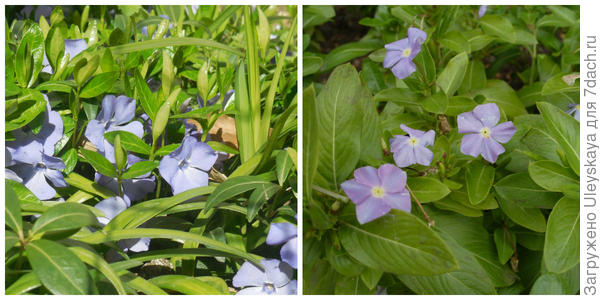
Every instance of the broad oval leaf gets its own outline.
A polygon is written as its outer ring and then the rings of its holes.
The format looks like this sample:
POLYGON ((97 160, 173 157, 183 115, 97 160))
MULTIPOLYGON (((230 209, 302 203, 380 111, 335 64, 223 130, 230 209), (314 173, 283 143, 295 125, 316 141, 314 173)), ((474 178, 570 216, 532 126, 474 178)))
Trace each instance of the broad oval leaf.
POLYGON ((65 231, 79 228, 96 224, 97 220, 95 216, 86 205, 75 203, 71 203, 67 202, 56 205, 50 208, 45 212, 42 215, 34 224, 32 230, 33 234, 42 232, 65 231))
POLYGON ((41 283, 35 272, 30 272, 20 277, 17 281, 16 281, 6 288, 5 293, 7 295, 18 295, 23 294, 29 291, 41 286, 41 283))
POLYGON ((119 77, 119 72, 105 72, 107 73, 102 73, 95 76, 84 86, 79 95, 82 98, 92 98, 98 96, 112 88, 114 83, 119 77))
POLYGON ((485 96, 486 100, 483 103, 496 103, 504 112, 509 117, 513 117, 527 113, 523 104, 518 97, 515 91, 505 81, 493 79, 494 80, 488 80, 485 88, 477 91, 477 94, 481 94, 485 96))
POLYGON ((339 232, 339 237, 343 246, 352 257, 368 267, 396 274, 429 275, 441 274, 457 269, 458 265, 456 259, 444 241, 421 220, 415 216, 400 210, 392 210, 391 213, 372 222, 361 226, 354 224, 347 223, 341 226, 339 232))
POLYGON ((141 161, 132 165, 122 174, 122 178, 125 179, 131 179, 148 173, 155 169, 159 164, 159 162, 157 161, 141 161))
POLYGON ((465 52, 461 52, 450 60, 446 66, 442 71, 438 77, 437 82, 446 95, 449 97, 453 96, 460 86, 462 82, 465 75, 468 63, 468 56, 465 52))
POLYGON ((512 201, 525 208, 552 208, 561 195, 558 193, 549 191, 541 187, 534 182, 527 173, 514 173, 516 174, 511 174, 499 180, 494 186, 494 188, 499 196, 512 201))
POLYGON ((447 186, 437 179, 429 177, 409 177, 407 180, 407 185, 412 191, 420 203, 425 203, 437 201, 442 199, 446 196, 451 192, 447 186))
POLYGON ((331 69, 341 64, 349 61, 354 58, 362 56, 367 54, 382 47, 381 42, 374 40, 370 41, 364 41, 348 43, 341 46, 337 47, 326 55, 324 58, 324 63, 321 70, 326 71, 331 69))
POLYGON ((5 187, 5 224, 21 236, 23 236, 22 227, 22 218, 20 213, 20 209, 19 200, 16 193, 10 185, 6 184, 5 187))
POLYGON ((117 174, 115 167, 112 163, 101 154, 97 152, 85 149, 81 149, 81 153, 82 153, 86 161, 92 165, 98 172, 104 175, 109 177, 116 178, 117 174))
POLYGON ((427 111, 431 113, 438 114, 444 114, 446 111, 449 103, 448 98, 443 92, 439 92, 435 94, 424 99, 422 103, 423 108, 427 111))
POLYGON ((560 275, 551 273, 546 273, 537 278, 530 291, 530 295, 563 295, 568 294, 567 291, 566 284, 563 278, 560 277, 560 275))
POLYGON ((91 286, 92 282, 90 279, 87 268, 81 260, 64 246, 56 242, 40 239, 29 243, 25 248, 26 253, 33 270, 43 285, 50 291, 55 294, 72 295, 87 295, 91 293, 91 286))
POLYGON ((535 183, 547 190, 557 192, 563 192, 568 185, 579 186, 579 178, 568 168, 566 168, 555 162, 547 160, 531 162, 528 169, 530 176, 535 183))
POLYGON ((474 161, 466 167, 465 178, 469 200, 473 205, 477 205, 485 200, 493 184, 495 175, 495 169, 491 166, 481 161, 474 161))
POLYGON ((579 201, 565 197, 562 197, 549 215, 544 247, 544 261, 546 266, 549 271, 557 273, 562 273, 568 270, 574 266, 579 262, 580 238, 580 209, 579 201))
POLYGON ((488 15, 490 14, 484 16, 480 19, 480 23, 485 33, 494 36, 498 37, 510 43, 516 43, 516 36, 515 31, 510 21, 506 17, 498 15, 488 15))
POLYGON ((538 232, 545 232, 546 228, 546 220, 544 216, 539 208, 530 208, 524 207, 519 203, 517 202, 499 195, 497 198, 499 204, 502 210, 511 220, 520 225, 524 227, 532 230, 538 232))

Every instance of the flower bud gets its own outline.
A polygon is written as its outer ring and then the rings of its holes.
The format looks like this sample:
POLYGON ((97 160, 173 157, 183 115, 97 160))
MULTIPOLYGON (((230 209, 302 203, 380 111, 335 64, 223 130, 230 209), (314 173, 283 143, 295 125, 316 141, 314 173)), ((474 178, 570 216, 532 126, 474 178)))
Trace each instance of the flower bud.
POLYGON ((166 127, 169 117, 170 111, 170 107, 171 105, 169 101, 165 101, 159 109, 156 115, 155 119, 153 123, 152 132, 153 141, 156 141, 158 138, 163 132, 166 127))
POLYGON ((114 150, 115 162, 118 170, 121 171, 124 169, 127 163, 127 158, 126 151, 122 148, 119 134, 118 133, 115 137, 114 142, 114 150))

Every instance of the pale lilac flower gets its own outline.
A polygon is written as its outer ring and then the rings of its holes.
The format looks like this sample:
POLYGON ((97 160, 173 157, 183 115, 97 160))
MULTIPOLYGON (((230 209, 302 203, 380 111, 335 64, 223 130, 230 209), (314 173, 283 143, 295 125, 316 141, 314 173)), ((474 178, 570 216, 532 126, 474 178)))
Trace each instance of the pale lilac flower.
MULTIPOLYGON (((150 175, 152 173, 147 173, 132 179, 123 179, 121 181, 124 200, 128 202, 141 200, 150 192, 154 191, 155 185, 155 177, 150 175)), ((95 180, 98 184, 107 188, 116 193, 118 193, 118 182, 116 178, 109 177, 96 172, 95 175, 95 180)), ((136 156, 129 154, 127 157, 127 168, 138 162, 142 161, 142 159, 136 156)))
MULTIPOLYGON (((94 207, 98 209, 104 213, 104 217, 99 217, 97 218, 100 224, 103 226, 107 225, 110 221, 130 206, 131 202, 118 196, 114 196, 103 200, 96 204, 94 207)), ((129 239, 121 240, 117 243, 124 251, 141 252, 149 250, 150 238, 137 238, 135 239, 129 239)))
POLYGON ((199 141, 194 136, 186 136, 179 147, 161 160, 159 167, 160 175, 171 185, 174 195, 178 194, 187 190, 208 185, 208 173, 216 161, 217 155, 209 145, 199 141))
POLYGON ((478 12, 478 18, 482 18, 485 14, 487 9, 487 5, 481 5, 478 12))
POLYGON ((435 134, 435 130, 430 130, 426 132, 413 129, 403 124, 400 125, 402 130, 406 132, 410 136, 401 135, 397 135, 390 139, 390 145, 396 165, 400 167, 406 167, 414 164, 418 164, 428 166, 431 164, 433 157, 433 152, 425 146, 431 146, 434 144, 435 134))
POLYGON ((392 208, 410 212, 411 208, 411 203, 409 193, 406 189, 406 184, 407 176, 405 172, 392 164, 384 164, 378 169, 368 166, 354 170, 354 179, 348 180, 342 183, 341 186, 344 191, 356 206, 356 212, 357 218, 360 224, 364 224, 374 220, 390 212, 392 208))
POLYGON ((269 231, 265 242, 269 245, 279 245, 285 243, 283 247, 281 248, 280 253, 282 260, 291 266, 295 269, 297 269, 297 226, 293 224, 289 223, 271 223, 269 231))
POLYGON ((574 118, 578 121, 580 121, 580 104, 570 103, 568 105, 569 109, 567 112, 568 114, 573 115, 574 118))
POLYGON ((387 50, 383 64, 384 68, 390 68, 397 79, 403 79, 407 77, 415 71, 416 71, 416 66, 412 61, 420 51, 422 46, 428 35, 423 31, 412 27, 408 29, 408 37, 398 41, 384 45, 387 50))
POLYGON ((293 295, 297 294, 297 280, 292 280, 293 270, 287 263, 274 259, 263 259, 261 262, 265 269, 264 271, 248 261, 244 263, 233 278, 232 282, 234 287, 243 288, 236 295, 293 295))
POLYGON ((476 106, 473 111, 460 114, 457 118, 459 133, 470 133, 463 137, 460 149, 462 153, 475 157, 481 154, 484 159, 491 163, 496 162, 498 155, 504 153, 506 149, 497 142, 507 143, 516 132, 516 128, 511 121, 506 122, 496 125, 500 119, 500 112, 498 106, 494 103, 489 103, 476 106))
MULTIPOLYGON (((71 61, 74 57, 88 48, 88 46, 85 39, 65 39, 64 42, 65 46, 64 55, 69 54, 69 58, 71 61)), ((54 72, 51 66, 45 53, 44 54, 43 61, 42 63, 43 67, 41 71, 46 73, 53 74, 54 72)))
POLYGON ((23 184, 37 197, 41 200, 47 200, 53 198, 56 194, 54 188, 48 184, 47 179, 51 181, 54 186, 59 187, 66 187, 67 184, 60 170, 64 169, 65 165, 61 159, 53 156, 55 151, 55 144, 62 138, 64 129, 62 120, 59 114, 51 109, 47 96, 43 95, 46 101, 46 108, 45 117, 41 129, 38 134, 34 134, 31 130, 25 128, 12 131, 15 140, 6 143, 5 154, 7 154, 6 163, 17 176, 22 179, 23 184))
POLYGON ((138 121, 129 122, 135 117, 136 104, 136 100, 122 95, 117 97, 113 95, 106 95, 102 102, 102 108, 94 120, 89 121, 85 131, 85 136, 91 143, 95 145, 99 153, 103 154, 112 162, 114 162, 114 148, 104 137, 105 132, 118 131, 127 131, 141 138, 143 135, 143 125, 138 121))

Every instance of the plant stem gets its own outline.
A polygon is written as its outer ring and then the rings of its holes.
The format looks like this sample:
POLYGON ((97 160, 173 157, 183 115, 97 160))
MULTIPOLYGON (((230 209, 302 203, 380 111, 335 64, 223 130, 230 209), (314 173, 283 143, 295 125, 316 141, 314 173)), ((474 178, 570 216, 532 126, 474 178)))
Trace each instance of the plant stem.
POLYGON ((315 185, 312 186, 313 190, 314 190, 327 195, 333 198, 341 200, 345 203, 348 202, 348 198, 344 196, 334 192, 328 190, 319 186, 315 185))
POLYGON ((414 193, 407 184, 406 187, 406 188, 409 192, 412 198, 417 204, 425 219, 429 225, 431 227, 435 226, 435 222, 432 220, 430 218, 423 208, 421 204, 418 200, 414 193))
POLYGON ((120 172, 119 173, 117 177, 118 185, 118 192, 120 197, 123 198, 123 197, 122 180, 120 172))

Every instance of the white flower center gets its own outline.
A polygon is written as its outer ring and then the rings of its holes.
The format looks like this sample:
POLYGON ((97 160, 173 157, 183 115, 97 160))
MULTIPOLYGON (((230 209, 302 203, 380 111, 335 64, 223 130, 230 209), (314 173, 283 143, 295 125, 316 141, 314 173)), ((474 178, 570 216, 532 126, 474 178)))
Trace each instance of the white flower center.
POLYGON ((403 56, 406 57, 410 56, 410 55, 412 52, 410 48, 407 48, 403 50, 403 56))
POLYGON ((264 282, 263 286, 263 290, 265 293, 270 294, 276 293, 276 288, 274 284, 269 282, 264 282))
POLYGON ((419 140, 420 139, 416 138, 411 137, 408 142, 411 146, 415 146, 418 145, 419 141, 419 140))
POLYGON ((487 127, 485 127, 480 130, 480 132, 481 136, 485 138, 488 138, 489 139, 491 135, 491 130, 487 127))
POLYGON ((384 194, 385 194, 385 190, 381 187, 380 186, 376 186, 372 188, 371 192, 373 197, 378 198, 383 198, 384 194))

